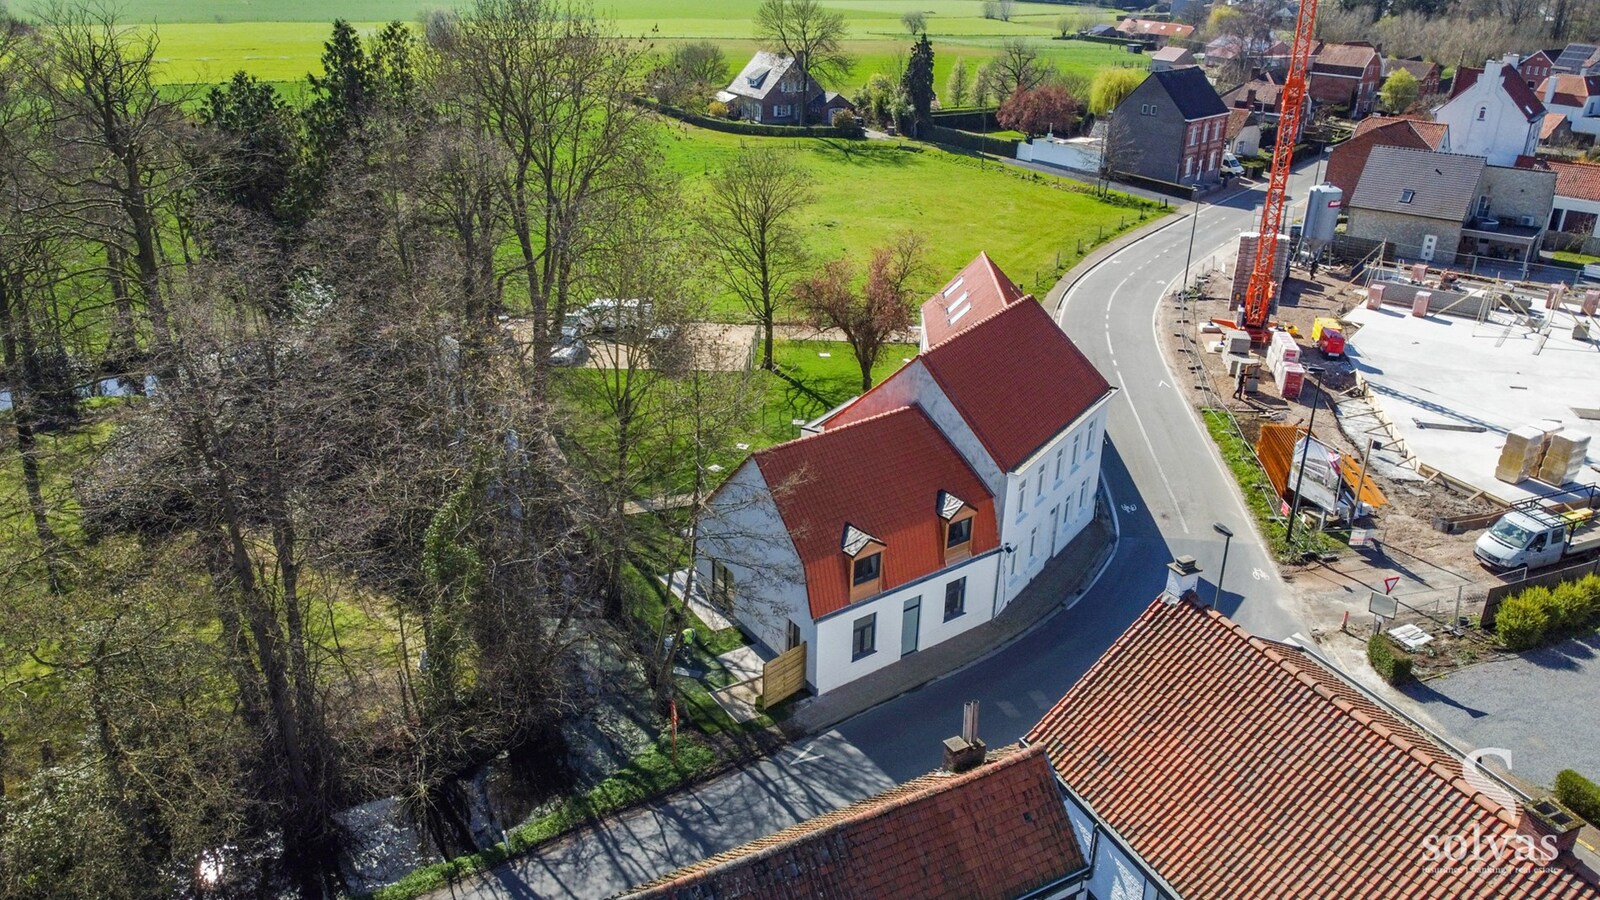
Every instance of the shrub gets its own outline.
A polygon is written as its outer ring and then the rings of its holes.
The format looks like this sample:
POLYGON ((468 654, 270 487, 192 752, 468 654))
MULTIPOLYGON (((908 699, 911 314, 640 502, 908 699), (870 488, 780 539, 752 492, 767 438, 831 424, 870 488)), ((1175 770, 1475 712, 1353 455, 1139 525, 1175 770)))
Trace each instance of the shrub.
POLYGON ((1552 626, 1550 610, 1551 604, 1551 591, 1542 587, 1536 587, 1508 597, 1501 606, 1495 617, 1496 631, 1504 645, 1514 651, 1526 650, 1540 645, 1548 638, 1552 626))
POLYGON ((1559 772, 1555 781, 1555 791, 1557 799, 1570 810, 1593 825, 1600 827, 1600 787, 1581 774, 1571 769, 1566 769, 1559 772))
POLYGON ((1392 685, 1399 685, 1409 680, 1412 676, 1413 659, 1398 650, 1388 638, 1381 634, 1374 634, 1368 639, 1367 652, 1369 662, 1377 673, 1392 685))
POLYGON ((728 104, 719 100, 712 100, 708 106, 707 114, 712 117, 722 119, 730 118, 731 110, 728 104))
POLYGON ((841 136, 851 138, 858 138, 863 136, 864 128, 858 123, 856 115, 851 110, 839 109, 832 113, 831 126, 838 130, 841 136))
POLYGON ((1574 631, 1588 625, 1594 618, 1598 598, 1590 592, 1589 588, 1582 580, 1559 583, 1551 591, 1551 616, 1553 629, 1562 632, 1574 631))

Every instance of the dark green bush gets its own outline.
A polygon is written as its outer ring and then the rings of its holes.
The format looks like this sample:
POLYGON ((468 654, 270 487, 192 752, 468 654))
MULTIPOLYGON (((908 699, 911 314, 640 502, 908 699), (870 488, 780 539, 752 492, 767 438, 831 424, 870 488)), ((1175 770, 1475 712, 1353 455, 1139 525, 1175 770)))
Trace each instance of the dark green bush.
POLYGON ((1593 825, 1600 827, 1600 787, 1576 771, 1566 768, 1558 773, 1555 783, 1555 792, 1558 800, 1570 810, 1593 825))
POLYGON ((1368 639, 1367 652, 1369 662, 1377 673, 1392 685, 1399 685, 1409 680, 1412 676, 1413 659, 1399 651, 1389 639, 1381 634, 1374 634, 1368 639))

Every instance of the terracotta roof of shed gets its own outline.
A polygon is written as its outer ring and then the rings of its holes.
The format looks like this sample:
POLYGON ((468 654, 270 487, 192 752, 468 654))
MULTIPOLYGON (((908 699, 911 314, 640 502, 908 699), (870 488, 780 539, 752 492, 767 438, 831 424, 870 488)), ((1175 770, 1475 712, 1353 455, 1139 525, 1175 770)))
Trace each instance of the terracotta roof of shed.
POLYGON ((1600 76, 1588 76, 1573 74, 1559 74, 1548 76, 1542 80, 1535 91, 1537 98, 1546 97, 1546 92, 1553 80, 1555 88, 1552 104, 1573 107, 1583 107, 1590 97, 1600 95, 1600 76))
POLYGON ((753 454, 803 565, 811 614, 816 619, 850 606, 851 558, 843 552, 841 540, 848 524, 883 542, 882 588, 886 591, 944 568, 943 520, 937 515, 939 491, 947 491, 976 510, 971 551, 974 555, 994 549, 999 543, 992 496, 976 474, 918 406, 908 406, 781 444, 753 454))
MULTIPOLYGON (((918 358, 1002 471, 1011 472, 1111 391, 1112 387, 1036 301, 1016 302, 921 353, 918 358)), ((829 426, 855 421, 874 406, 858 400, 831 418, 829 426)), ((873 389, 887 391, 894 378, 907 377, 908 366, 873 389)))
POLYGON ((911 897, 957 900, 1008 900, 1058 882, 1086 866, 1043 749, 1011 746, 991 751, 988 763, 960 775, 941 771, 916 778, 894 789, 709 858, 657 879, 623 896, 680 900, 732 900, 736 898, 835 898, 841 900, 911 897))
POLYGON ((1022 291, 983 251, 978 256, 920 307, 927 345, 932 346, 1018 301, 1024 296, 1022 291))
POLYGON ((1419 137, 1429 149, 1437 150, 1441 148, 1448 133, 1448 127, 1445 123, 1430 121, 1414 116, 1369 116, 1358 123, 1352 137, 1359 137, 1373 130, 1398 123, 1403 124, 1419 137))
POLYGON ((1028 735, 1028 743, 1044 745, 1064 783, 1079 796, 1182 896, 1264 900, 1288 897, 1432 898, 1501 897, 1577 898, 1597 896, 1568 857, 1545 868, 1513 858, 1482 866, 1432 863, 1425 854, 1426 839, 1472 838, 1475 828, 1503 842, 1517 832, 1517 817, 1465 782, 1460 760, 1297 647, 1256 638, 1220 613, 1186 600, 1170 604, 1159 598, 1143 613, 1028 735))

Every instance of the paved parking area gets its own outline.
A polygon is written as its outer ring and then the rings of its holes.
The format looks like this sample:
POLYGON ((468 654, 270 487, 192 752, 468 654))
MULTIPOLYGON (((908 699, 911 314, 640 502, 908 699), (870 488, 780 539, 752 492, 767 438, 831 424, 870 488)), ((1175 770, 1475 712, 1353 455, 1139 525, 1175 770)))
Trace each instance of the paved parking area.
POLYGON ((1445 731, 1471 749, 1497 747, 1512 750, 1512 773, 1520 780, 1549 788, 1559 770, 1569 767, 1600 780, 1600 633, 1550 647, 1464 669, 1441 679, 1410 685, 1402 691, 1445 731))

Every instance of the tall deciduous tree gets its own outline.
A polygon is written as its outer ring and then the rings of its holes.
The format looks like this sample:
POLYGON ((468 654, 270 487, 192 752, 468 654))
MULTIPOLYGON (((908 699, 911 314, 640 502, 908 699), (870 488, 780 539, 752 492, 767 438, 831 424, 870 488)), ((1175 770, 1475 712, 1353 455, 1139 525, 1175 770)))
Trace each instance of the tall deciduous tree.
POLYGON ((1418 102, 1420 95, 1420 84, 1417 78, 1404 68, 1396 68, 1387 78, 1380 89, 1380 98, 1385 108, 1392 113, 1406 113, 1418 102))
POLYGON ((860 368, 862 391, 869 390, 873 386, 872 370, 882 349, 895 335, 908 329, 914 321, 914 284, 925 272, 925 243, 917 234, 906 232, 897 236, 891 244, 874 250, 868 264, 864 287, 856 288, 854 267, 844 258, 825 264, 822 271, 796 285, 796 298, 818 327, 833 327, 843 332, 860 368))
POLYGON ((913 46, 902 80, 902 86, 919 122, 927 122, 934 99, 934 52, 925 32, 913 46))
POLYGON ((1108 115, 1134 90, 1148 77, 1146 72, 1138 69, 1108 68, 1096 73, 1091 84, 1088 99, 1089 110, 1098 116, 1108 115))
MULTIPOLYGON (((757 38, 768 49, 794 58, 802 81, 802 91, 808 95, 811 79, 823 85, 836 82, 849 74, 853 63, 842 47, 848 32, 842 14, 826 7, 818 0, 763 0, 755 15, 757 38)), ((805 125, 810 97, 806 95, 799 105, 799 124, 805 125)))
POLYGON ((950 108, 963 108, 971 97, 972 85, 972 76, 964 57, 957 57, 947 81, 945 97, 950 108))
POLYGON ((696 219, 715 275, 738 298, 762 332, 763 348, 761 365, 765 370, 773 367, 774 324, 793 284, 802 272, 805 257, 799 218, 802 210, 814 201, 807 175, 779 150, 745 149, 718 175, 696 219))
POLYGON ((639 194, 658 155, 658 123, 633 99, 643 92, 643 44, 621 38, 592 15, 586 6, 561 0, 478 0, 440 44, 444 83, 468 126, 479 129, 501 145, 507 161, 503 187, 513 237, 520 257, 513 272, 524 277, 532 320, 535 393, 544 394, 552 335, 572 301, 575 278, 584 259, 599 243, 629 197, 639 194))
POLYGON ((1019 91, 1031 90, 1044 82, 1050 73, 1050 69, 1039 57, 1037 49, 1025 38, 1013 37, 1002 42, 999 54, 990 61, 993 68, 993 87, 996 97, 1003 99, 1019 91))

